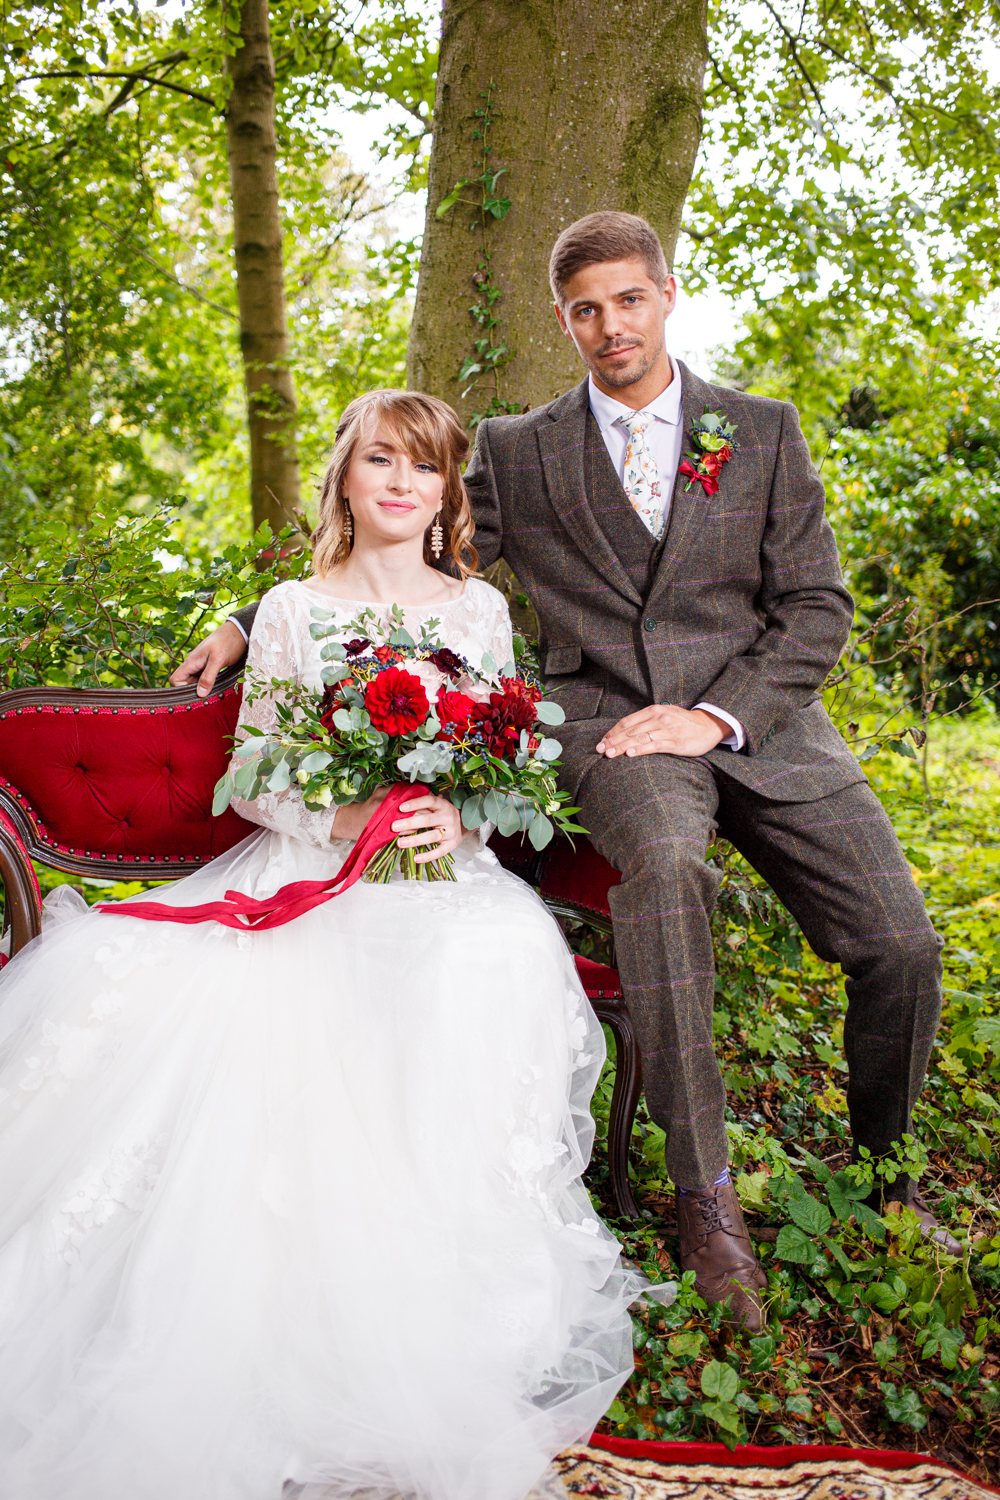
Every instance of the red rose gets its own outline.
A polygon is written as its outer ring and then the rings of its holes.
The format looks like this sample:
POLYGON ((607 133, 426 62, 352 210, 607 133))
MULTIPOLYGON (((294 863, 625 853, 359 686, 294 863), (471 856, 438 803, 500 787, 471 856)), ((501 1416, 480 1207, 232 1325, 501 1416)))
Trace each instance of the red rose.
POLYGON ((397 667, 390 667, 371 682, 364 693, 365 705, 374 727, 392 736, 402 735, 411 732, 424 722, 429 712, 429 702, 422 683, 418 677, 397 667))
POLYGON ((536 717, 533 703, 521 693, 515 690, 506 690, 502 693, 492 693, 487 703, 476 703, 472 714, 477 726, 482 730, 492 753, 499 756, 512 752, 519 744, 521 729, 531 729, 536 717))
POLYGON ((702 459, 702 466, 709 477, 716 478, 725 464, 734 455, 731 447, 727 446, 715 453, 706 453, 702 459))
POLYGON ((397 662, 403 659, 401 654, 397 649, 387 645, 383 645, 375 648, 374 656, 380 663, 397 662))
POLYGON ((470 717, 476 706, 475 701, 462 693, 441 688, 437 696, 438 715, 444 732, 443 737, 450 738, 461 737, 468 730, 470 717))

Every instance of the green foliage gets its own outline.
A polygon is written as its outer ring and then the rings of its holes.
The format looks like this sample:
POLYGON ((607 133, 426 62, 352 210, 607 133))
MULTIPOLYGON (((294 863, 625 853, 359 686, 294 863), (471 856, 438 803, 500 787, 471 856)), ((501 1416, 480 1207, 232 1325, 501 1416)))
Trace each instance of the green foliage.
MULTIPOLYGON (((216 555, 209 547, 184 548, 178 541, 173 513, 165 506, 151 516, 96 511, 82 527, 54 520, 32 549, 15 553, 0 569, 0 679, 3 689, 41 685, 140 687, 164 686, 167 676, 193 643, 227 613, 279 580, 274 539, 265 525, 248 545, 231 544, 216 555)), ((306 556, 284 560, 281 575, 300 573, 309 565, 306 556)))
POLYGON ((465 358, 458 373, 459 382, 471 382, 462 393, 463 400, 481 377, 486 376, 492 379, 491 399, 485 410, 473 412, 469 425, 474 429, 483 418, 521 412, 523 406, 502 399, 501 371, 511 358, 511 352, 499 333, 502 321, 497 306, 503 294, 492 271, 489 231, 492 223, 505 217, 511 206, 511 199, 499 196, 498 185, 508 169, 496 167, 489 159, 493 152, 488 138, 493 125, 493 84, 492 80, 480 97, 484 104, 475 110, 476 125, 472 133, 473 143, 478 142, 478 175, 459 181, 436 208, 437 216, 444 216, 459 204, 472 208, 475 215, 468 228, 480 236, 480 258, 473 279, 477 292, 477 300, 468 310, 479 331, 473 342, 473 352, 465 358), (463 196, 470 192, 477 193, 476 197, 463 196))
MULTIPOLYGON (((716 1040, 729 1095, 728 1124, 738 1191, 768 1277, 766 1333, 753 1339, 733 1333, 699 1303, 685 1277, 674 1308, 641 1310, 636 1319, 637 1371, 607 1421, 608 1431, 638 1437, 768 1442, 839 1441, 906 1446, 905 1433, 918 1432, 929 1451, 945 1446, 982 1477, 995 1474, 982 1457, 1000 1450, 1000 1401, 996 1377, 1000 1340, 1000 1219, 992 1193, 1000 1157, 1000 901, 997 897, 1000 725, 984 708, 970 719, 931 725, 928 804, 920 763, 890 754, 877 754, 866 767, 906 844, 922 857, 914 866, 936 925, 946 939, 946 1004, 939 1042, 914 1127, 887 1159, 850 1162, 842 1036, 845 1001, 841 976, 812 955, 791 918, 731 851, 715 849, 724 874, 716 920, 716 1040), (889 1188, 902 1170, 921 1180, 921 1188, 964 1248, 958 1261, 923 1239, 914 1212, 887 1201, 878 1211, 866 1201, 881 1184, 889 1188)), ((630 1157, 645 1214, 640 1227, 619 1226, 627 1251, 653 1281, 677 1277, 671 1194, 664 1167, 661 1133, 640 1113, 630 1157)), ((599 1143, 606 1135, 609 1074, 596 1099, 599 1143)), ((599 1149, 590 1181, 603 1196, 607 1170, 599 1149)))
MULTIPOLYGON (((80 525, 95 507, 131 505, 150 514, 158 502, 187 500, 184 534, 192 545, 198 529, 218 544, 245 539, 249 521, 243 376, 233 275, 224 111, 228 83, 223 69, 237 13, 200 0, 169 22, 154 8, 129 13, 87 0, 72 13, 54 5, 7 6, 0 25, 0 322, 8 350, 0 383, 0 558, 26 542, 54 515, 80 525)), ((403 383, 413 247, 393 245, 384 199, 339 156, 322 116, 344 88, 361 109, 395 96, 421 122, 411 143, 395 142, 418 176, 433 82, 434 51, 427 25, 389 2, 368 13, 280 2, 270 9, 276 63, 287 292, 300 411, 300 451, 306 473, 316 472, 328 452, 338 413, 360 389, 403 383)))

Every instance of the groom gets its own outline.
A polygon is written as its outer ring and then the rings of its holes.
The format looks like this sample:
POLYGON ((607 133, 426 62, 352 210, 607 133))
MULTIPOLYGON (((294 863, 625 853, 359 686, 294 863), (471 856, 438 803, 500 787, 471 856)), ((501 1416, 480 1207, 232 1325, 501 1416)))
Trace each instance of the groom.
MULTIPOLYGON (((604 211, 573 223, 557 239, 549 265, 556 317, 589 371, 580 386, 537 411, 482 421, 467 475, 482 567, 504 557, 537 610, 545 684, 565 709, 562 774, 595 846, 623 876, 610 894, 619 972, 641 1047, 647 1106, 666 1135, 666 1167, 677 1188, 681 1267, 695 1270, 697 1291, 755 1332, 762 1326, 764 1275, 754 1255, 728 1169, 724 1087, 713 1049, 714 972, 710 920, 720 876, 705 854, 716 831, 734 844, 781 898, 821 958, 842 965, 849 1001, 844 1035, 853 1144, 882 1156, 909 1130, 940 1013, 940 946, 889 820, 817 695, 848 637, 853 611, 824 509, 824 493, 791 405, 706 384, 666 352, 663 329, 677 296, 656 233, 643 219, 604 211), (694 434, 708 413, 718 413, 733 430, 731 443, 706 449, 694 434)), ((171 680, 208 685, 245 647, 229 622, 190 656, 171 680)), ((906 1177, 886 1191, 914 1208, 928 1237, 960 1254, 906 1177)))

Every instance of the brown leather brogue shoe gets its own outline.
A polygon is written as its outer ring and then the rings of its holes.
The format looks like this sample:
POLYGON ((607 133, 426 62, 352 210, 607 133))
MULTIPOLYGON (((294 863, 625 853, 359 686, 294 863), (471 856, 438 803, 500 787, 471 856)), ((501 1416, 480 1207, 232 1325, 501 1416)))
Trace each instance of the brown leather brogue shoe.
POLYGON ((726 1319, 757 1334, 766 1323, 760 1293, 767 1287, 766 1277, 753 1250, 734 1186, 727 1184, 704 1189, 677 1193, 677 1217, 682 1271, 695 1270, 695 1290, 709 1304, 728 1303, 726 1319))
POLYGON ((922 1237, 949 1255, 959 1259, 963 1257, 963 1248, 959 1241, 944 1227, 940 1225, 930 1207, 919 1191, 917 1184, 910 1179, 905 1186, 905 1196, 889 1197, 885 1205, 886 1210, 891 1210, 892 1202, 898 1202, 915 1213, 920 1222, 922 1237))

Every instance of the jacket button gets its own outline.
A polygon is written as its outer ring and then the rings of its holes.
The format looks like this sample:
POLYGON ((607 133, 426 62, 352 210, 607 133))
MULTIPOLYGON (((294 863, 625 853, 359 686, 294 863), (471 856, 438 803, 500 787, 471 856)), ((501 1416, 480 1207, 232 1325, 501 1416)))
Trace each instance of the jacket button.
POLYGON ((657 620, 653 617, 647 617, 644 622, 644 628, 648 631, 652 631, 656 629, 657 625, 657 620))

